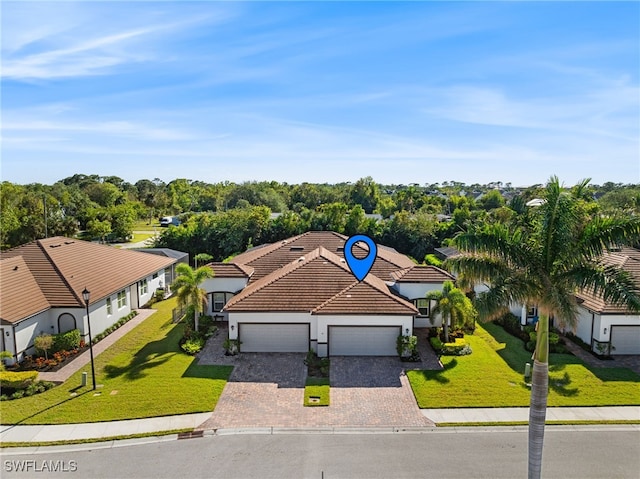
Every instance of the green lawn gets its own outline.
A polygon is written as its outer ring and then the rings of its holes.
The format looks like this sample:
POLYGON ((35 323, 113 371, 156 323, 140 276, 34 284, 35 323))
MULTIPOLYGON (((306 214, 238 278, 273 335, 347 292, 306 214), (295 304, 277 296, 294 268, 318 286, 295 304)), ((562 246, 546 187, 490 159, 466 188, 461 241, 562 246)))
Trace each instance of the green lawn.
POLYGON ((184 325, 171 323, 171 311, 175 304, 174 298, 153 305, 159 310, 95 359, 97 383, 103 385, 96 397, 90 387, 80 388, 82 370, 89 373, 89 386, 91 382, 90 363, 72 376, 68 381, 44 393, 17 400, 0 402, 2 424, 57 424, 119 420, 211 411, 215 406, 231 372, 233 366, 198 366, 194 358, 181 352, 178 343, 184 325))
MULTIPOLYGON (((489 407, 529 406, 530 390, 522 379, 526 362, 532 363, 531 354, 524 349, 523 342, 507 333, 500 327, 490 323, 477 327, 475 334, 467 337, 473 351, 471 355, 458 357, 446 356, 441 357, 444 367, 443 371, 407 371, 419 408, 489 407)), ((640 376, 625 368, 590 368, 573 355, 552 354, 550 358, 550 383, 548 406, 581 406, 640 405, 640 376)))
POLYGON ((330 402, 330 382, 329 378, 322 378, 308 377, 305 385, 304 402, 304 406, 329 406, 330 402), (316 397, 320 400, 316 402, 310 402, 310 397, 316 397))
POLYGON ((129 243, 135 243, 139 242, 144 241, 150 238, 153 238, 154 236, 153 232, 149 232, 151 233, 135 233, 132 235, 132 239, 130 239, 129 243))

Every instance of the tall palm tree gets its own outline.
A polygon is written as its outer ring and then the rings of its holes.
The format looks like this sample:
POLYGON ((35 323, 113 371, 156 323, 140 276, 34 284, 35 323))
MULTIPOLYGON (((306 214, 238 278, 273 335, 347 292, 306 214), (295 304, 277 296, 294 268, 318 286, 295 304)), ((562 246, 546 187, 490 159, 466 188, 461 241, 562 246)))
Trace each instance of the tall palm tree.
POLYGON ((465 295, 463 291, 455 287, 452 281, 444 281, 442 290, 429 291, 426 295, 426 299, 430 301, 435 300, 436 306, 431 309, 431 317, 437 314, 441 314, 444 330, 445 342, 449 342, 449 326, 462 325, 474 320, 476 313, 474 308, 469 298, 465 295))
POLYGON ((195 312, 194 323, 195 331, 198 331, 198 321, 202 306, 207 301, 206 297, 206 293, 199 285, 209 278, 213 278, 214 274, 213 270, 207 266, 203 266, 196 269, 191 268, 188 264, 181 263, 176 266, 177 275, 171 287, 177 292, 178 302, 180 306, 194 306, 195 312))
POLYGON ((618 268, 605 265, 601 260, 603 253, 612 248, 635 243, 640 239, 640 218, 628 217, 586 217, 580 199, 564 190, 555 176, 546 185, 543 204, 533 211, 533 219, 526 226, 494 224, 456 236, 454 244, 464 253, 449 260, 450 266, 478 282, 489 283, 489 290, 478 295, 476 305, 483 319, 495 318, 511 304, 536 304, 539 315, 531 391, 529 422, 529 454, 528 465, 530 478, 540 478, 548 386, 548 347, 549 317, 553 316, 561 324, 575 325, 577 305, 575 293, 581 289, 587 289, 613 303, 626 305, 633 310, 640 310, 640 292, 628 273, 618 268))

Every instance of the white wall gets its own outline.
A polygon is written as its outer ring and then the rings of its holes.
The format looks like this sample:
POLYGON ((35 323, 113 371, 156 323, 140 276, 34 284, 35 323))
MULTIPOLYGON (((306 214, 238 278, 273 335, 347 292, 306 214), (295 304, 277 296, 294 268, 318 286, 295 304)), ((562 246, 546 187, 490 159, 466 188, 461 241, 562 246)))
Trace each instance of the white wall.
POLYGON ((8 350, 16 354, 18 361, 23 359, 24 354, 30 355, 35 353, 35 349, 33 345, 35 337, 41 334, 52 334, 52 328, 51 330, 52 323, 49 311, 45 311, 21 322, 15 325, 14 329, 17 351, 14 351, 14 345, 12 336, 7 337, 5 333, 5 344, 9 349, 8 350))
POLYGON ((591 312, 585 308, 580 307, 578 310, 578 314, 576 318, 576 324, 573 330, 574 334, 588 344, 591 344, 592 325, 592 321, 593 317, 591 312))
POLYGON ((207 279, 201 284, 201 288, 205 290, 207 293, 216 292, 231 292, 235 293, 245 288, 249 279, 245 278, 217 278, 215 277, 207 279))
POLYGON ((640 315, 611 315, 601 316, 595 315, 599 320, 597 330, 594 326, 594 339, 603 342, 609 342, 611 338, 611 325, 628 326, 635 326, 640 325, 640 315))
POLYGON ((442 284, 438 283, 395 283, 392 287, 400 294, 410 300, 421 298, 424 298, 427 292, 435 290, 442 290, 442 284))

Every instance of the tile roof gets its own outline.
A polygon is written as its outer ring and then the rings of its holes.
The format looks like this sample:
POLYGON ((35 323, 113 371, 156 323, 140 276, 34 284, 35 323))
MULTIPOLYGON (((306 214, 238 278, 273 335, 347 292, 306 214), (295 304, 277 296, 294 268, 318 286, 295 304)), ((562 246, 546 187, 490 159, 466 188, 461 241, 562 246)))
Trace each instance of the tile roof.
POLYGON ((456 279, 447 272, 441 269, 431 265, 414 265, 411 267, 407 268, 391 273, 392 279, 399 283, 405 282, 418 283, 441 283, 448 280, 452 281, 456 279))
MULTIPOLYGON (((617 266, 629 272, 640 290, 640 250, 628 247, 624 247, 617 251, 612 251, 603 255, 602 263, 607 266, 617 266)), ((617 305, 604 300, 602 296, 593 294, 593 291, 587 290, 583 290, 576 295, 582 306, 597 313, 604 314, 637 314, 630 311, 624 305, 617 305)))
MULTIPOLYGON (((175 259, 112 247, 64 237, 54 237, 36 241, 2 252, 0 258, 13 258, 21 255, 44 296, 52 307, 80 307, 84 305, 81 292, 86 286, 91 292, 91 303, 96 302, 111 294, 175 263, 175 259)), ((15 297, 16 301, 23 299, 15 297)))
POLYGON ((214 272, 214 277, 221 278, 250 278, 254 272, 254 268, 241 264, 216 262, 212 262, 207 264, 214 272))
MULTIPOLYGON (((322 247, 344 259, 344 244, 348 237, 332 231, 312 231, 279 242, 254 248, 233 258, 232 263, 248 265, 256 269, 250 281, 256 281, 265 276, 316 249, 322 247)), ((371 272, 383 279, 390 279, 390 274, 394 271, 414 265, 410 259, 391 248, 380 245, 378 249, 378 253, 371 272)))
POLYGON ((26 264, 22 256, 17 256, 11 258, 1 259, 0 264, 0 318, 3 323, 13 323, 32 316, 50 308, 49 303, 38 285, 36 280, 26 264))
POLYGON ((383 281, 371 274, 366 277, 361 287, 351 273, 344 260, 324 247, 321 246, 250 284, 241 292, 230 300, 224 308, 228 311, 287 311, 347 314, 368 314, 372 311, 372 298, 376 301, 373 306, 379 306, 376 314, 417 314, 417 310, 409 303, 391 294, 383 281))

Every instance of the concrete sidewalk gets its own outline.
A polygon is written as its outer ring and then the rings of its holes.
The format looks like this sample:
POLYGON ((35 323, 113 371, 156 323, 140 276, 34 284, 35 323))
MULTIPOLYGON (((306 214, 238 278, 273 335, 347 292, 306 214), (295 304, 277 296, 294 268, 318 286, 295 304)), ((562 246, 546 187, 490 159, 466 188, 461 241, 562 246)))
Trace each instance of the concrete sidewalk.
MULTIPOLYGON (((528 422, 529 408, 524 406, 519 408, 468 408, 446 409, 421 409, 422 414, 436 423, 436 425, 443 423, 459 423, 463 424, 486 423, 497 423, 528 422)), ((640 406, 611 406, 607 407, 547 407, 546 422, 556 421, 572 422, 585 421, 640 421, 640 406)))
MULTIPOLYGON (((0 444, 8 442, 29 443, 96 439, 139 434, 148 434, 178 429, 197 428, 211 418, 212 413, 194 414, 122 421, 61 425, 30 425, 0 426, 0 444)), ((474 408, 472 409, 425 409, 421 411, 423 415, 437 424, 442 423, 473 424, 509 422, 528 422, 528 408, 474 408)), ((583 421, 640 421, 640 406, 622 406, 618 407, 595 407, 547 408, 547 421, 564 421, 568 422, 583 421)), ((314 428, 301 424, 296 428, 290 428, 291 432, 303 429, 308 432, 317 432, 338 430, 342 427, 328 427, 314 428)), ((255 429, 257 433, 270 428, 244 428, 239 432, 250 433, 255 429)), ((381 428, 369 427, 370 432, 381 431, 386 433, 389 428, 381 428)), ((218 430, 217 434, 238 433, 237 429, 232 431, 218 430)), ((433 427, 415 428, 408 429, 430 431, 433 427)), ((345 432, 355 428, 344 427, 345 432)), ((364 430, 368 428, 360 426, 357 430, 364 430)), ((205 434, 212 432, 205 430, 205 434)))

